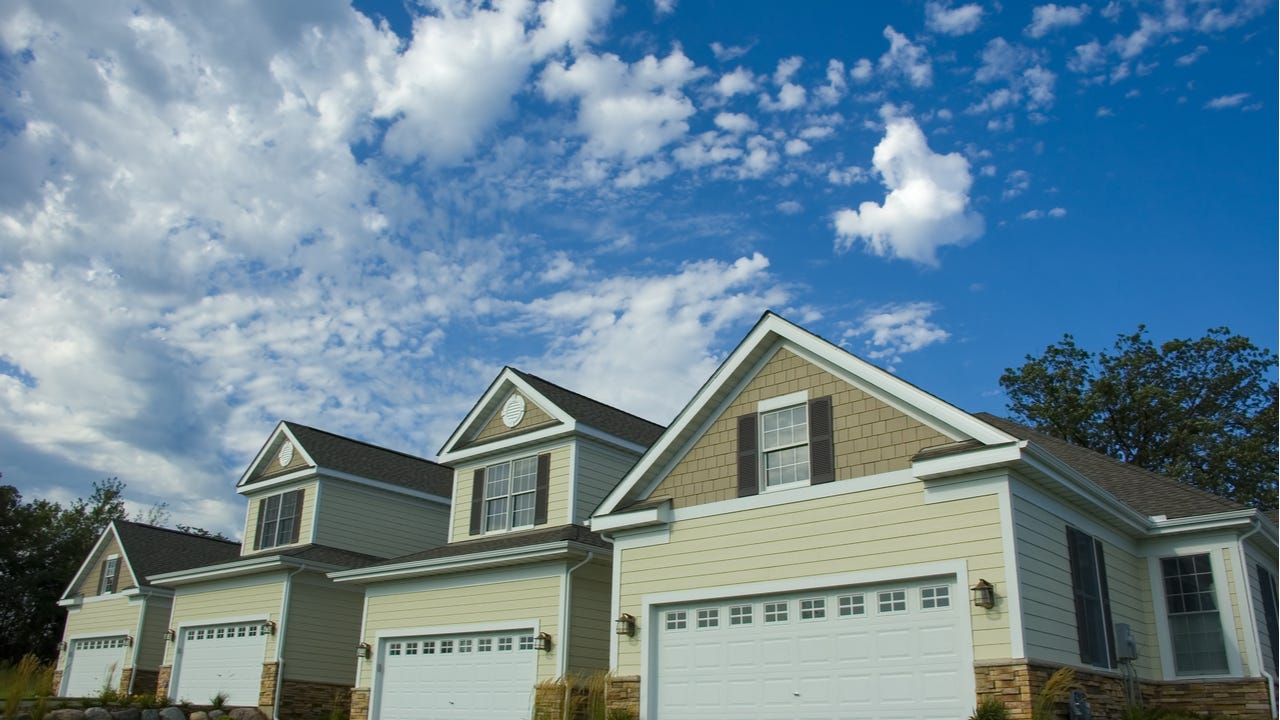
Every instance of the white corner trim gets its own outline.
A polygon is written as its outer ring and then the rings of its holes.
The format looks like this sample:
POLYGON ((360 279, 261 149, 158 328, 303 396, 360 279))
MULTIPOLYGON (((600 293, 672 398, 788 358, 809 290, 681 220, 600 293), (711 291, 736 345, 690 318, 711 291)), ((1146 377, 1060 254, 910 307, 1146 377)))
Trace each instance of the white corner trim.
POLYGON ((757 406, 757 413, 762 413, 774 410, 807 403, 809 398, 809 393, 807 389, 758 401, 757 406))
MULTIPOLYGON (((576 509, 578 479, 581 468, 577 442, 571 442, 568 446, 569 457, 568 462, 569 469, 567 510, 564 522, 568 524, 575 524, 576 509)), ((550 495, 550 486, 547 493, 550 495)))
POLYGON ((610 515, 593 517, 588 520, 588 525, 594 532, 605 532, 631 529, 654 525, 671 523, 673 519, 673 510, 669 502, 662 505, 642 510, 623 512, 610 515))
POLYGON ((934 479, 953 474, 975 472, 1014 464, 1022 459, 1023 441, 997 445, 985 446, 971 450, 928 459, 918 460, 912 463, 912 470, 916 477, 922 480, 934 479))

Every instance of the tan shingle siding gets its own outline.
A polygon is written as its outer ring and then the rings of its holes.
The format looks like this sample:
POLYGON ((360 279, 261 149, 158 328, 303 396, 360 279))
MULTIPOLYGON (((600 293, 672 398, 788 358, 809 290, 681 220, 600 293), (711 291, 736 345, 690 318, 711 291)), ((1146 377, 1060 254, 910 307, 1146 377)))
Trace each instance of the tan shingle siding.
POLYGON ((512 395, 519 394, 512 392, 498 405, 499 409, 488 421, 482 430, 476 435, 475 439, 471 444, 476 445, 510 434, 524 433, 542 426, 550 425, 557 422, 553 417, 544 411, 525 396, 525 410, 524 415, 520 422, 513 428, 508 428, 502 420, 501 409, 512 395))

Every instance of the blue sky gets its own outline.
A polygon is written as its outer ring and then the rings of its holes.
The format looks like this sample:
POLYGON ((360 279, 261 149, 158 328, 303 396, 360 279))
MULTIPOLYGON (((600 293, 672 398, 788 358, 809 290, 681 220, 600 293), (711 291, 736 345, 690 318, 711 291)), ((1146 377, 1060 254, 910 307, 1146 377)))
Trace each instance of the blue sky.
POLYGON ((102 477, 119 476, 137 508, 167 501, 176 521, 239 533, 243 506, 232 485, 281 417, 430 458, 503 365, 513 365, 656 421, 668 421, 765 309, 772 309, 966 410, 1003 413, 999 373, 1070 332, 1085 347, 1100 348, 1145 322, 1155 340, 1195 336, 1223 324, 1274 350, 1277 344, 1277 28, 1275 3, 1223 0, 1062 4, 513 0, 498 2, 97 3, 0 1, 0 401, 0 471, 28 497, 77 498, 102 477))

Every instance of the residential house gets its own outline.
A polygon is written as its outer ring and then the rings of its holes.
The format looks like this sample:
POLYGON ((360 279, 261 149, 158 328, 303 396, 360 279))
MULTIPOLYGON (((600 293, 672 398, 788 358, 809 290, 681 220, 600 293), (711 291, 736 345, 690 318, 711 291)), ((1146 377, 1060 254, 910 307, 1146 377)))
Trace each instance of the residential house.
POLYGON ((270 717, 315 718, 346 710, 348 693, 354 682, 364 596, 361 588, 333 583, 326 574, 445 544, 454 473, 436 463, 290 422, 280 422, 239 481, 236 491, 246 499, 244 542, 240 556, 223 562, 147 576, 150 583, 173 589, 172 612, 167 629, 169 640, 159 672, 159 693, 201 704, 220 694, 229 706, 257 706, 270 717))
POLYGON ((448 545, 377 564, 330 574, 342 586, 365 591, 360 667, 352 701, 352 719, 390 719, 431 717, 484 720, 530 717, 534 684, 561 676, 606 671, 609 665, 611 558, 612 546, 585 526, 589 515, 663 429, 659 426, 520 371, 508 367, 501 372, 445 444, 438 457, 455 468, 448 545))
POLYGON ((241 547, 236 543, 118 519, 107 525, 59 601, 68 613, 54 676, 53 691, 64 697, 96 696, 104 690, 127 693, 154 693, 165 647, 164 630, 168 627, 173 591, 150 584, 147 576, 235 559, 241 547))
POLYGON ((1118 717, 1124 704, 1136 700, 1236 717, 1275 718, 1277 530, 1263 514, 994 417, 969 414, 768 312, 593 514, 590 527, 613 540, 612 615, 621 633, 609 633, 615 697, 636 698, 632 707, 643 720, 750 720, 754 718, 965 718, 981 696, 1006 700, 1017 718, 1029 717, 1031 697, 1055 668, 1071 667, 1095 717, 1118 717))

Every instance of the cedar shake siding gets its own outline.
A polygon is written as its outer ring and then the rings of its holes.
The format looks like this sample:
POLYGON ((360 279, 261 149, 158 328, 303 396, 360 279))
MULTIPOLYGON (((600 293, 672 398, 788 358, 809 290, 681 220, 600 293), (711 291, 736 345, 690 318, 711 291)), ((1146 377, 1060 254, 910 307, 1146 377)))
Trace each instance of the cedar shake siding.
MULTIPOLYGON (((776 353, 714 422, 650 496, 671 496, 676 509, 739 497, 738 467, 741 461, 754 466, 756 453, 745 453, 739 458, 739 418, 756 414, 758 401, 806 390, 812 401, 830 396, 834 462, 833 479, 839 480, 910 468, 912 456, 925 448, 950 443, 951 439, 848 384, 783 347, 776 353)), ((817 440, 817 426, 811 424, 811 441, 817 440)))
MULTIPOLYGON (((507 401, 505 398, 498 406, 498 410, 488 421, 484 427, 469 445, 478 445, 505 435, 523 433, 559 422, 540 408, 528 398, 524 397, 525 404, 524 417, 513 427, 507 427, 502 418, 502 409, 507 401)), ((519 394, 514 392, 506 397, 519 394)))

